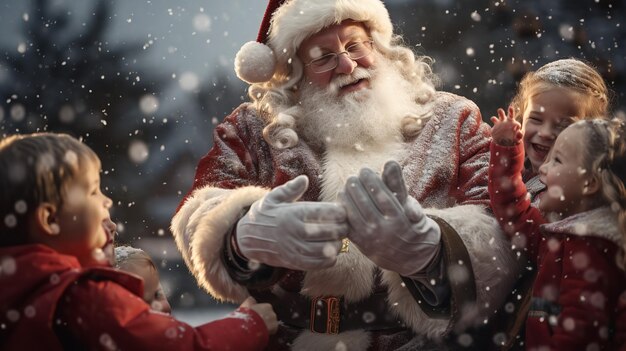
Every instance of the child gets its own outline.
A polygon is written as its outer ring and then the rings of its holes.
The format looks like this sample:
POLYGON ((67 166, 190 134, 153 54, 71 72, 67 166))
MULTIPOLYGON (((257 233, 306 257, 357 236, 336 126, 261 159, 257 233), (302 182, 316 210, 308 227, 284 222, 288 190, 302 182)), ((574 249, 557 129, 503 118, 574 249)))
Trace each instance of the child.
POLYGON ((513 110, 509 109, 508 117, 500 108, 498 118, 494 118, 492 150, 489 174, 489 190, 493 211, 506 233, 526 247, 528 256, 537 271, 533 286, 530 310, 526 317, 526 349, 572 350, 577 349, 605 349, 610 347, 610 329, 616 322, 620 294, 626 287, 626 282, 622 269, 624 261, 623 250, 626 232, 626 135, 623 123, 616 120, 583 120, 570 125, 559 134, 545 162, 538 168, 539 179, 547 189, 538 195, 538 209, 531 206, 522 177, 524 158, 524 137, 520 124, 513 119, 513 110), (551 221, 545 220, 540 211, 549 215, 551 221))
POLYGON ((518 91, 511 104, 522 125, 523 136, 523 142, 526 158, 523 179, 532 197, 544 187, 537 179, 538 169, 545 159, 557 136, 565 127, 577 120, 589 116, 604 116, 608 115, 609 92, 604 81, 599 73, 592 67, 577 59, 562 59, 544 65, 536 71, 528 73, 521 81, 518 91))
POLYGON ((127 246, 120 246, 115 248, 115 267, 122 270, 136 275, 142 278, 144 282, 144 292, 143 297, 144 301, 150 305, 153 310, 169 314, 171 313, 171 307, 161 285, 158 271, 154 263, 148 254, 144 251, 140 249, 127 246))
POLYGON ((0 287, 0 350, 116 349, 137 350, 165 349, 186 350, 262 350, 268 343, 268 333, 276 332, 277 324, 276 317, 270 305, 247 300, 233 313, 225 318, 193 328, 165 314, 152 312, 143 299, 143 282, 136 277, 110 268, 104 249, 110 247, 113 228, 108 212, 113 202, 100 191, 100 160, 90 148, 67 135, 43 133, 39 134, 10 136, 0 142, 0 287))

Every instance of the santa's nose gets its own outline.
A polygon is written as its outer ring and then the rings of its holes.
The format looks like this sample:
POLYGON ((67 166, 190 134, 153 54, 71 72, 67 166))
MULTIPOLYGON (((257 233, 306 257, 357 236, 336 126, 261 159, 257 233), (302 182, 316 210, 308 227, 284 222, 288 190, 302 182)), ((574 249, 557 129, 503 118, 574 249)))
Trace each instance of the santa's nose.
POLYGON ((338 74, 351 74, 354 70, 358 64, 355 60, 351 59, 347 53, 342 53, 337 56, 338 64, 337 62, 337 66, 334 71, 338 74))

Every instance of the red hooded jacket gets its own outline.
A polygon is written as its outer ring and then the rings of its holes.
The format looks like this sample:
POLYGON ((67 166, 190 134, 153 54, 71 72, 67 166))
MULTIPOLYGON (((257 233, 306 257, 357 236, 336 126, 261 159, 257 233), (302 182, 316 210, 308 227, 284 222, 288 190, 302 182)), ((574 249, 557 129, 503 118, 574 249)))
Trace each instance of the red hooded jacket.
POLYGON ((25 245, 0 249, 0 350, 34 350, 91 349, 113 350, 263 350, 268 342, 268 332, 262 319, 256 312, 246 308, 240 308, 226 317, 194 328, 165 314, 151 311, 149 305, 142 300, 143 282, 136 277, 110 268, 82 268, 75 257, 63 255, 43 245, 25 245))

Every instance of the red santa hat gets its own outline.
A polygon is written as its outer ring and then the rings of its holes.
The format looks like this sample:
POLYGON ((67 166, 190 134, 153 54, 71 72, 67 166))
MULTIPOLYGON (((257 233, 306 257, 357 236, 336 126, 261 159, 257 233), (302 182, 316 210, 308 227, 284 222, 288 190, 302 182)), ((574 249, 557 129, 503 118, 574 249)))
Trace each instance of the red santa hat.
POLYGON ((296 54, 297 49, 305 39, 327 27, 349 19, 357 22, 361 22, 373 33, 377 33, 378 38, 388 43, 391 41, 393 28, 386 8, 380 0, 269 0, 261 25, 257 40, 249 42, 243 45, 237 54, 235 60, 235 70, 238 77, 249 83, 260 83, 270 81, 276 72, 290 73, 290 65, 296 54))

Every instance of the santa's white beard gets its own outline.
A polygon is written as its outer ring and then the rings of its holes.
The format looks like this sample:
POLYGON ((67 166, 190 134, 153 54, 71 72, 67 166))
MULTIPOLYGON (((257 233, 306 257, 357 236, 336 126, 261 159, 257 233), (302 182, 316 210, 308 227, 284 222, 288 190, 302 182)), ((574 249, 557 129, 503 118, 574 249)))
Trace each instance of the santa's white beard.
POLYGON ((415 87, 404 78, 395 63, 379 55, 376 67, 367 69, 358 66, 351 74, 336 77, 327 88, 321 88, 305 82, 301 90, 300 99, 303 115, 296 117, 296 128, 301 137, 310 143, 336 148, 352 148, 359 149, 364 146, 402 140, 401 121, 405 116, 415 112, 417 108, 415 87), (354 92, 338 95, 339 87, 364 78, 370 78, 370 87, 354 92))

